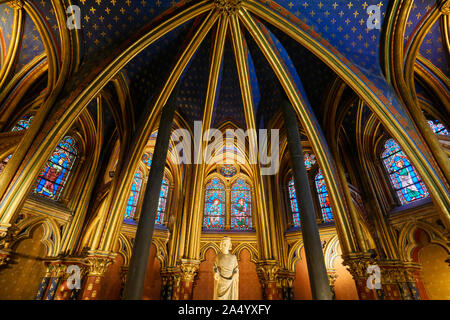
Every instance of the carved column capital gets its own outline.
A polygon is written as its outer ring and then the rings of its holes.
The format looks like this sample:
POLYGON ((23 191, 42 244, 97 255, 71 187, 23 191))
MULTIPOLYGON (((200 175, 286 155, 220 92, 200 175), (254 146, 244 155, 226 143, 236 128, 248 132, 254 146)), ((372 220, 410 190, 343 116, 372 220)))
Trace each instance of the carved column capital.
POLYGON ((16 9, 22 9, 23 7, 23 1, 21 0, 12 0, 8 2, 8 4, 11 8, 16 9))
POLYGON ((189 282, 193 282, 198 272, 200 261, 196 260, 188 260, 182 259, 180 266, 181 275, 181 280, 184 281, 189 282))
POLYGON ((102 277, 106 272, 110 264, 113 262, 115 254, 107 254, 105 255, 92 255, 88 256, 86 260, 87 262, 87 266, 88 276, 93 276, 102 277))
POLYGON ((240 10, 242 0, 215 0, 214 3, 216 8, 222 13, 229 15, 235 14, 236 12, 240 10))
POLYGON ((369 254, 365 253, 356 253, 343 256, 343 265, 347 266, 348 270, 355 280, 365 278, 367 278, 367 270, 370 264, 375 264, 375 259, 371 258, 369 254))
POLYGON ((450 15, 450 1, 448 0, 443 0, 441 3, 440 12, 444 15, 450 15))
POLYGON ((265 261, 261 261, 257 263, 257 272, 259 277, 262 282, 273 282, 277 281, 278 275, 279 267, 276 261, 271 261, 267 260, 265 261))

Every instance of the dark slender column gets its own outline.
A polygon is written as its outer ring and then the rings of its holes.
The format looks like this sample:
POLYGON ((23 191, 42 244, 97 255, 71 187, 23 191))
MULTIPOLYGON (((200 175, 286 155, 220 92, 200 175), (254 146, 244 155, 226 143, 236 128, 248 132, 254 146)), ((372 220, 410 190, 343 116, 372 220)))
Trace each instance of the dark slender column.
POLYGON ((325 300, 331 300, 332 296, 330 288, 318 229, 313 201, 306 168, 304 162, 303 150, 297 120, 297 116, 289 101, 282 100, 282 108, 287 135, 288 144, 293 171, 294 181, 300 214, 302 233, 309 276, 312 294, 312 299, 325 300))
POLYGON ((142 299, 144 284, 153 234, 161 186, 163 178, 172 126, 176 107, 176 99, 179 85, 173 91, 169 100, 162 111, 160 122, 147 185, 144 196, 141 213, 139 220, 127 277, 124 293, 124 300, 138 300, 142 299))

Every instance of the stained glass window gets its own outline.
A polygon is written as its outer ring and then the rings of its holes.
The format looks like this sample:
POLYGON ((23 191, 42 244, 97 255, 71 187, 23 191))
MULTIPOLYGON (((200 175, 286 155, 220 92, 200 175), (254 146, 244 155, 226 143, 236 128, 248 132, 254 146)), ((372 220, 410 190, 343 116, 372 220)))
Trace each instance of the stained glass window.
POLYGON ((389 175, 391 183, 401 203, 404 204, 427 197, 429 195, 427 190, 416 170, 411 164, 409 160, 403 152, 400 147, 393 139, 389 139, 385 144, 381 157, 384 165, 389 175))
POLYGON ((153 154, 151 153, 144 153, 144 155, 142 157, 142 162, 150 169, 152 161, 152 158, 153 154))
POLYGON ((329 197, 326 185, 325 180, 322 174, 321 169, 319 169, 319 171, 315 178, 315 183, 319 199, 322 215, 324 222, 331 222, 335 219, 333 219, 332 210, 330 204, 329 197))
POLYGON ((428 123, 434 133, 442 135, 449 135, 449 133, 445 126, 443 124, 436 120, 428 120, 428 123))
POLYGON ((125 217, 125 220, 130 220, 134 219, 136 213, 136 209, 138 204, 140 194, 142 186, 143 178, 143 174, 138 170, 135 174, 133 180, 130 191, 130 194, 126 209, 125 217))
POLYGON ((228 178, 234 176, 235 174, 236 176, 237 170, 234 166, 230 165, 224 165, 224 166, 220 168, 220 173, 224 176, 228 178))
POLYGON ((76 160, 77 154, 77 148, 75 140, 69 136, 65 136, 58 145, 45 166, 42 170, 36 183, 34 188, 34 192, 53 200, 59 200, 64 187, 70 174, 72 168, 76 160))
POLYGON ((207 184, 205 194, 204 219, 203 225, 205 229, 217 230, 224 229, 225 221, 225 188, 222 182, 218 179, 214 178, 207 184))
POLYGON ((307 170, 310 170, 312 166, 316 163, 315 155, 313 154, 306 153, 304 156, 304 160, 305 164, 307 170))
POLYGON ((1 161, 0 162, 0 175, 6 166, 9 160, 11 159, 12 155, 11 153, 10 155, 1 161))
POLYGON ((160 191, 160 195, 157 212, 155 224, 163 225, 164 221, 164 217, 166 210, 167 204, 167 200, 169 188, 169 183, 166 177, 164 177, 162 183, 161 189, 160 191))
POLYGON ((11 131, 22 131, 28 129, 34 117, 32 116, 25 116, 22 120, 18 121, 18 122, 13 128, 11 131))
POLYGON ((293 177, 292 177, 288 184, 289 198, 291 209, 293 216, 293 220, 294 226, 299 227, 301 226, 299 211, 298 202, 296 194, 295 186, 293 177))
POLYGON ((231 229, 248 230, 252 228, 251 197, 251 191, 250 187, 244 179, 238 179, 233 185, 231 189, 231 229))

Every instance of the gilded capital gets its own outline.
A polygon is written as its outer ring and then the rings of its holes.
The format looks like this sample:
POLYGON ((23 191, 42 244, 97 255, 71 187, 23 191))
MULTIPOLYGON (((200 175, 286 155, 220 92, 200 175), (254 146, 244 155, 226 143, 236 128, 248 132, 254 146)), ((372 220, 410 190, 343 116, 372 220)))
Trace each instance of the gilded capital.
POLYGON ((216 7, 221 13, 226 13, 224 14, 230 15, 234 14, 240 9, 242 0, 215 0, 214 3, 216 7))
POLYGON ((278 264, 274 261, 262 261, 257 264, 257 272, 259 277, 261 281, 266 282, 272 282, 277 281, 279 268, 278 264))
POLYGON ((199 261, 193 260, 183 260, 180 266, 181 274, 181 280, 189 282, 193 282, 198 272, 199 266, 199 261))
POLYGON ((113 261, 114 260, 110 257, 89 257, 88 260, 88 276, 103 276, 106 272, 109 266, 113 261))
POLYGON ((13 1, 9 1, 8 4, 11 8, 16 9, 22 9, 23 7, 23 1, 21 0, 11 0, 13 1))
POLYGON ((448 0, 443 0, 441 4, 440 11, 443 15, 450 15, 450 1, 448 0))
POLYGON ((364 254, 359 254, 361 255, 357 255, 344 257, 343 264, 343 265, 347 266, 348 271, 349 271, 355 280, 357 279, 366 278, 368 277, 367 270, 369 266, 370 265, 375 263, 375 261, 368 256, 364 254))

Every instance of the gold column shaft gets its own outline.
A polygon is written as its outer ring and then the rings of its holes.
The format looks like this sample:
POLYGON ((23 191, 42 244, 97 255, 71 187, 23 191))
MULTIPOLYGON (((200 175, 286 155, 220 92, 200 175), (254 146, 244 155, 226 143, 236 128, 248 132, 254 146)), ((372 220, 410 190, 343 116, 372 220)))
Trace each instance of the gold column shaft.
POLYGON ((201 145, 195 157, 196 161, 194 165, 194 179, 193 198, 191 203, 190 222, 188 225, 186 235, 187 241, 184 256, 188 259, 197 259, 200 252, 200 243, 202 220, 202 210, 203 204, 201 200, 203 198, 201 195, 205 171, 205 162, 203 158, 204 152, 208 146, 208 142, 203 140, 203 135, 211 126, 212 118, 217 91, 218 81, 223 55, 227 31, 228 17, 225 13, 222 13, 218 24, 211 63, 205 104, 200 141, 195 141, 201 145))
POLYGON ((257 223, 256 225, 259 243, 260 260, 273 259, 273 252, 272 247, 274 243, 271 238, 271 228, 269 224, 266 199, 263 180, 261 172, 258 149, 258 143, 256 133, 256 127, 253 102, 253 97, 250 85, 250 77, 247 62, 245 55, 241 29, 240 28, 238 17, 235 15, 231 15, 230 20, 231 31, 236 62, 240 85, 245 117, 248 131, 250 154, 253 150, 257 153, 256 164, 250 164, 253 172, 256 197, 257 216, 257 223))

